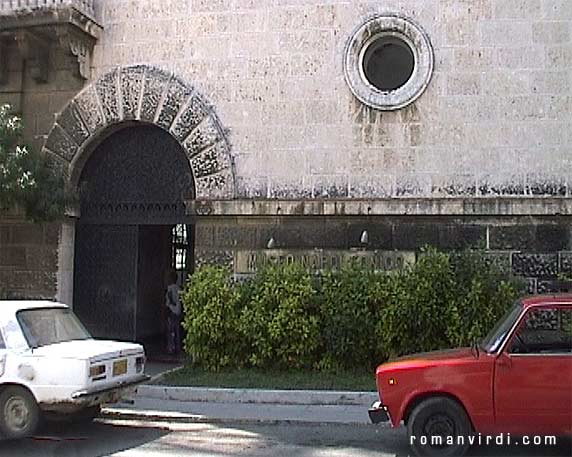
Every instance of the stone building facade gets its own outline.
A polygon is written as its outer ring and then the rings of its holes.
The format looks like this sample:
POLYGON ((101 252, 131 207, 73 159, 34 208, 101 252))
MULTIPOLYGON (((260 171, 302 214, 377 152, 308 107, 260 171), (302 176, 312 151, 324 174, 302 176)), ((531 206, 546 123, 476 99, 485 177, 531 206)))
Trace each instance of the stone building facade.
POLYGON ((397 252, 407 259, 427 243, 447 250, 478 245, 503 258, 516 274, 529 278, 531 292, 547 290, 551 279, 572 273, 572 3, 566 0, 191 0, 0 0, 0 102, 10 102, 24 118, 26 142, 46 153, 68 173, 68 184, 79 200, 61 224, 33 225, 6 211, 0 218, 0 288, 4 294, 55 297, 73 305, 100 334, 140 338, 153 331, 153 302, 161 301, 161 273, 174 260, 173 227, 185 226, 187 269, 208 262, 230 263, 239 275, 267 257, 318 256, 326 263, 342 252, 365 251, 374 264, 392 264, 397 252), (381 79, 396 76, 375 73, 393 49, 398 55, 387 68, 401 68, 405 75, 391 88, 381 79), (120 326, 101 327, 103 322, 122 321, 120 326))

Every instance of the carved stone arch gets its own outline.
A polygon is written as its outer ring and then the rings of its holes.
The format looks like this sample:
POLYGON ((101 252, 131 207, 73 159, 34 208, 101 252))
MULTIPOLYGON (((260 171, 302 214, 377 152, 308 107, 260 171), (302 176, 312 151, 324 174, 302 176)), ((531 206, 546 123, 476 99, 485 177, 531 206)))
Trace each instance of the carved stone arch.
POLYGON ((84 88, 79 94, 72 99, 58 116, 43 148, 66 172, 71 190, 76 192, 82 169, 94 147, 106 134, 131 123, 143 123, 157 126, 168 132, 179 142, 186 154, 193 174, 195 187, 195 198, 201 200, 234 198, 236 194, 234 166, 227 134, 213 108, 196 89, 173 74, 156 67, 142 65, 115 68, 84 88))

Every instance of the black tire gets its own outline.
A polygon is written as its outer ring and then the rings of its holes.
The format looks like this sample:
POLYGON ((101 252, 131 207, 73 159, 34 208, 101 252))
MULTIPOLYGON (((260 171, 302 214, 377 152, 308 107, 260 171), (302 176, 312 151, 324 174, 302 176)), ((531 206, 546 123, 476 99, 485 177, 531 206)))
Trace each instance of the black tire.
POLYGON ((425 400, 415 407, 410 416, 407 425, 408 439, 413 452, 418 456, 437 456, 441 457, 448 456, 463 456, 469 448, 468 438, 473 433, 471 423, 464 409, 454 400, 444 397, 434 397, 425 400), (431 436, 441 436, 443 444, 431 443, 431 436), (453 437, 453 444, 447 444, 447 437, 453 437), (459 443, 456 438, 464 436, 464 443, 459 443), (426 442, 421 438, 425 436, 426 442))
POLYGON ((0 435, 7 439, 18 439, 30 436, 35 432, 38 426, 40 417, 40 410, 34 397, 27 389, 17 386, 8 386, 1 391, 0 396, 0 435))

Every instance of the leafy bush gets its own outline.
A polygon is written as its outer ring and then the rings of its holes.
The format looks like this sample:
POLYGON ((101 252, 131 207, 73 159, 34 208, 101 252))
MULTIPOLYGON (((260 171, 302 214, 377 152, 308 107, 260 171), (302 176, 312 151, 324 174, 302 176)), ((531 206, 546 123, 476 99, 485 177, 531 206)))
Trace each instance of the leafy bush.
POLYGON ((320 291, 320 310, 322 334, 323 354, 319 367, 326 369, 348 369, 358 366, 367 368, 375 357, 376 340, 375 329, 376 325, 375 288, 379 275, 359 267, 347 267, 339 271, 331 271, 326 273, 322 279, 320 291))
POLYGON ((388 358, 416 352, 469 344, 474 338, 484 336, 523 290, 505 271, 479 251, 444 253, 430 248, 422 251, 416 263, 391 273, 375 273, 356 266, 349 266, 340 271, 327 272, 321 277, 315 277, 299 264, 269 266, 244 283, 232 282, 229 270, 218 267, 203 267, 194 274, 183 295, 185 309, 186 349, 196 364, 215 370, 224 367, 239 367, 248 365, 263 368, 313 368, 332 370, 372 367, 388 358))
POLYGON ((452 266, 456 281, 456 295, 449 305, 448 328, 448 339, 450 344, 454 346, 468 345, 476 338, 486 335, 506 310, 524 291, 525 285, 509 275, 499 264, 492 259, 488 258, 480 251, 466 250, 450 254, 452 266))
POLYGON ((244 360, 244 346, 237 324, 240 313, 238 289, 232 284, 229 271, 222 267, 207 266, 198 270, 190 279, 182 295, 182 300, 184 307, 184 316, 183 327, 186 331, 185 342, 185 350, 192 358, 194 362, 211 370, 216 370, 228 366, 240 366, 244 360))
POLYGON ((306 367, 311 365, 319 342, 319 325, 315 310, 316 291, 313 285, 311 275, 299 264, 270 266, 262 270, 251 283, 244 286, 243 308, 240 320, 240 328, 251 349, 249 361, 253 366, 297 367, 306 367))
POLYGON ((381 346, 379 350, 391 357, 420 351, 424 351, 447 346, 447 306, 455 292, 455 281, 448 254, 430 250, 422 253, 417 262, 401 272, 393 273, 388 285, 393 292, 386 294, 386 302, 381 304, 377 329, 378 342, 381 346))
POLYGON ((381 306, 377 329, 378 341, 382 346, 379 350, 391 357, 417 352, 470 344, 473 339, 484 336, 512 303, 523 292, 520 285, 509 277, 499 266, 489 260, 479 251, 463 251, 452 253, 445 253, 429 248, 422 252, 416 264, 409 267, 404 271, 394 274, 390 282, 393 292, 387 294, 386 303, 381 306))
POLYGON ((19 207, 23 209, 27 218, 34 221, 50 221, 63 216, 66 205, 72 201, 65 191, 65 177, 63 172, 48 161, 46 157, 22 144, 21 140, 22 126, 21 119, 13 114, 9 105, 0 105, 0 208, 8 208, 19 207))

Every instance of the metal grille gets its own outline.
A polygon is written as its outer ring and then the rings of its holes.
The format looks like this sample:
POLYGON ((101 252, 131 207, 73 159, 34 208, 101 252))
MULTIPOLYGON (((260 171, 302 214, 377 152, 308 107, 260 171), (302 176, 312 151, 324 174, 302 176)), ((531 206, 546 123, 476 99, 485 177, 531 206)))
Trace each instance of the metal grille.
POLYGON ((79 224, 76 231, 75 279, 74 288, 74 310, 88 329, 94 336, 117 339, 133 339, 136 305, 137 250, 138 242, 137 226, 91 225, 83 225, 79 224))
POLYGON ((167 133, 155 127, 142 126, 125 129, 114 134, 99 146, 85 165, 80 182, 81 223, 173 224, 180 222, 185 215, 184 201, 194 197, 194 183, 189 163, 179 144, 167 133))

